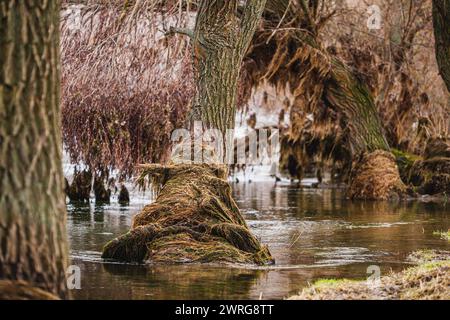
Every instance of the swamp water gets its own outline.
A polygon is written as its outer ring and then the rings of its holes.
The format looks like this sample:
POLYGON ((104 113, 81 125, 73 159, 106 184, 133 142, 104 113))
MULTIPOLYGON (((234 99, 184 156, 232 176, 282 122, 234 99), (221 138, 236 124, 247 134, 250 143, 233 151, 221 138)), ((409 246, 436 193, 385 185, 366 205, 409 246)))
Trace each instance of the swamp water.
POLYGON ((450 227, 450 203, 398 202, 351 202, 346 200, 342 191, 333 189, 299 189, 292 185, 267 182, 233 184, 233 194, 248 224, 254 233, 264 244, 268 244, 277 264, 267 267, 219 266, 198 264, 190 265, 139 265, 102 262, 100 257, 102 248, 105 243, 129 230, 132 217, 144 206, 150 202, 150 194, 134 193, 129 207, 119 206, 114 198, 110 205, 68 204, 68 231, 70 240, 72 264, 79 266, 81 270, 81 289, 73 292, 75 298, 82 299, 281 299, 297 293, 304 287, 320 278, 335 278, 366 279, 368 267, 374 265, 381 269, 381 275, 409 267, 407 257, 410 252, 421 249, 437 249, 450 250, 450 242, 433 235, 433 231, 447 231, 450 227))

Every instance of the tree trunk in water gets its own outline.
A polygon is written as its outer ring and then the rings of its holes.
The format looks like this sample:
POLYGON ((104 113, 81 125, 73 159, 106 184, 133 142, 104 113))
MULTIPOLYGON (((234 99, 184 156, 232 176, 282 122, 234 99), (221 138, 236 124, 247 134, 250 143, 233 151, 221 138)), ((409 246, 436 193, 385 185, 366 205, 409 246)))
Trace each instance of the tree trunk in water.
MULTIPOLYGON (((24 284, 38 292, 44 290, 60 298, 69 298, 66 283, 67 248, 65 218, 65 200, 61 156, 62 142, 60 128, 59 89, 59 1, 32 1, 4 0, 0 2, 0 93, 0 273, 0 287, 11 288, 11 283, 18 283, 17 288, 23 288, 24 284)), ((10 294, 6 297, 15 297, 10 294)))
POLYGON ((341 114, 344 122, 343 127, 347 130, 347 134, 349 145, 352 150, 353 155, 357 155, 362 152, 366 151, 371 152, 378 150, 389 151, 389 146, 386 140, 378 113, 372 96, 367 87, 359 81, 345 65, 336 59, 332 58, 333 62, 329 80, 325 82, 324 91, 324 97, 327 104, 341 114))
POLYGON ((265 16, 265 25, 271 25, 287 32, 279 31, 278 35, 261 32, 259 37, 255 37, 254 50, 249 57, 258 62, 258 66, 265 66, 267 70, 254 73, 276 85, 284 85, 288 82, 295 98, 303 101, 292 106, 290 131, 283 140, 282 149, 287 155, 282 156, 282 163, 287 167, 301 167, 301 163, 308 163, 317 156, 340 161, 354 161, 353 165, 355 169, 350 181, 350 190, 356 190, 362 185, 372 186, 361 192, 354 192, 348 196, 353 198, 384 199, 393 196, 401 196, 405 189, 400 179, 397 166, 390 156, 385 155, 390 149, 372 95, 367 87, 350 68, 322 46, 319 35, 319 19, 316 15, 317 1, 268 0, 265 16), (375 164, 389 164, 390 179, 376 179, 380 172, 373 169, 375 164), (310 124, 311 130, 303 125, 308 113, 314 114, 314 119, 310 124), (302 138, 305 133, 322 139, 317 142, 308 139, 302 144, 302 138), (342 144, 343 148, 334 148, 335 144, 342 144), (336 121, 339 121, 339 128, 334 127, 336 121), (371 155, 361 157, 362 153, 371 155))
MULTIPOLYGON (((227 181, 228 169, 225 165, 199 164, 178 164, 172 163, 166 166, 154 165, 145 166, 142 178, 148 175, 159 193, 155 202, 147 206, 134 218, 132 228, 130 232, 112 241, 105 246, 102 257, 128 261, 147 261, 165 263, 216 262, 246 263, 265 264, 273 261, 267 247, 261 245, 257 239, 252 235, 231 195, 231 187, 227 181)), ((265 0, 248 0, 240 17, 238 15, 238 0, 202 0, 199 5, 195 29, 192 35, 194 63, 197 91, 189 118, 188 126, 193 129, 194 122, 202 121, 202 129, 218 129, 223 136, 227 129, 234 128, 237 88, 240 70, 243 59, 252 38, 265 5, 265 0)), ((196 151, 203 153, 203 147, 196 151)))
POLYGON ((436 56, 440 71, 440 73, 450 93, 450 0, 433 0, 433 18, 435 38, 436 52, 436 56))

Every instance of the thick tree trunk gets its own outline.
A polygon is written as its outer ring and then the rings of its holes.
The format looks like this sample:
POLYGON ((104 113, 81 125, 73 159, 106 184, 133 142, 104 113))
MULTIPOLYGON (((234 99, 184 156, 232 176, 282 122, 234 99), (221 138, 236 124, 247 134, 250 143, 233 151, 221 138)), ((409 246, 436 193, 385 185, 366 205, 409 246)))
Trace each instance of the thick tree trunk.
POLYGON ((376 150, 389 150, 389 146, 385 137, 379 116, 372 96, 366 85, 360 82, 344 64, 333 57, 333 64, 330 73, 330 79, 324 84, 324 97, 328 105, 342 115, 343 127, 347 132, 349 146, 352 150, 353 156, 365 151, 372 152, 376 150))
POLYGON ((436 55, 441 75, 446 85, 448 90, 450 91, 450 0, 433 0, 433 18, 436 48, 436 55))
POLYGON ((238 81, 242 62, 245 54, 250 43, 265 5, 266 0, 251 0, 247 1, 242 17, 238 17, 237 13, 239 1, 235 0, 219 0, 215 1, 201 1, 199 7, 193 38, 194 56, 194 66, 196 70, 196 80, 197 92, 193 109, 190 116, 190 121, 202 121, 205 128, 219 129, 223 133, 228 129, 234 128, 234 122, 238 81))
POLYGON ((349 197, 368 199, 384 199, 393 196, 402 196, 406 189, 400 179, 395 161, 387 154, 390 150, 373 98, 367 87, 351 69, 321 46, 319 34, 322 17, 317 15, 317 1, 309 0, 290 1, 286 0, 268 0, 268 4, 264 13, 265 25, 271 26, 280 30, 278 34, 263 32, 256 38, 250 57, 258 63, 258 69, 268 69, 252 74, 262 75, 261 79, 268 79, 275 85, 284 85, 288 82, 296 99, 301 99, 303 103, 292 105, 291 116, 291 127, 283 147, 287 154, 283 158, 283 163, 291 168, 302 167, 301 163, 308 163, 316 156, 342 161, 355 160, 353 164, 354 170, 350 180, 350 190, 361 191, 361 186, 370 186, 361 192, 353 192, 349 197), (390 165, 380 173, 389 171, 389 179, 379 179, 380 171, 374 170, 374 164, 390 165), (302 135, 312 132, 312 137, 321 137, 322 142, 311 144, 312 140, 302 143, 302 135), (307 113, 314 114, 314 122, 309 129, 304 126, 307 113), (336 147, 326 148, 330 145, 344 144, 340 151, 336 147), (334 117, 339 123, 339 129, 333 127, 334 117), (331 134, 324 133, 327 129, 331 134))
POLYGON ((0 280, 17 282, 23 286, 24 281, 31 287, 40 288, 61 298, 67 298, 66 278, 67 250, 65 219, 65 201, 61 160, 61 144, 59 97, 59 1, 37 1, 1 0, 0 5, 0 193, 0 280))
POLYGON ((259 36, 255 37, 254 48, 249 57, 258 63, 259 67, 267 67, 261 73, 265 79, 267 75, 271 82, 289 82, 291 88, 296 96, 304 96, 309 104, 308 108, 313 109, 321 100, 330 108, 334 110, 340 115, 341 127, 345 130, 349 146, 355 156, 364 151, 385 150, 389 149, 372 95, 365 84, 355 75, 351 69, 321 46, 318 34, 321 17, 317 12, 319 1, 311 0, 268 0, 264 13, 265 25, 280 29, 279 34, 273 34, 264 30, 259 36), (283 29, 288 30, 284 34, 283 29))

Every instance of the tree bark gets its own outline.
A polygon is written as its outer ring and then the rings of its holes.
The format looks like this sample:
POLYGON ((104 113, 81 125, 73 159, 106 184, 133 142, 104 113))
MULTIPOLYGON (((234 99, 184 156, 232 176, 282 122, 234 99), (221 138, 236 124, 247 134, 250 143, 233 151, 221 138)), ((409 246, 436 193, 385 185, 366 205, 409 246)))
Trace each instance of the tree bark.
POLYGON ((433 19, 435 39, 436 52, 436 56, 440 71, 440 73, 450 93, 450 0, 433 0, 433 19))
POLYGON ((65 202, 61 156, 62 147, 59 104, 59 1, 39 1, 0 0, 0 7, 0 200, 0 280, 21 283, 26 282, 31 287, 42 289, 61 298, 69 298, 66 284, 67 248, 65 218, 65 202))

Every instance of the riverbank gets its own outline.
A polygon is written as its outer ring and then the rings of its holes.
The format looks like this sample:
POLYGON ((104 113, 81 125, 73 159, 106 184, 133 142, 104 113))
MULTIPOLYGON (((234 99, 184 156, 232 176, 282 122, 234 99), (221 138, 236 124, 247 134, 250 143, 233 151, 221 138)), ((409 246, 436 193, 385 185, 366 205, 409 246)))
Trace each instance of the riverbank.
POLYGON ((398 273, 394 273, 381 277, 378 283, 370 283, 366 280, 358 281, 350 280, 324 279, 317 281, 311 286, 305 289, 298 295, 288 299, 293 300, 384 300, 450 300, 450 252, 446 251, 440 251, 424 250, 415 252, 409 256, 409 260, 417 265, 398 273))

